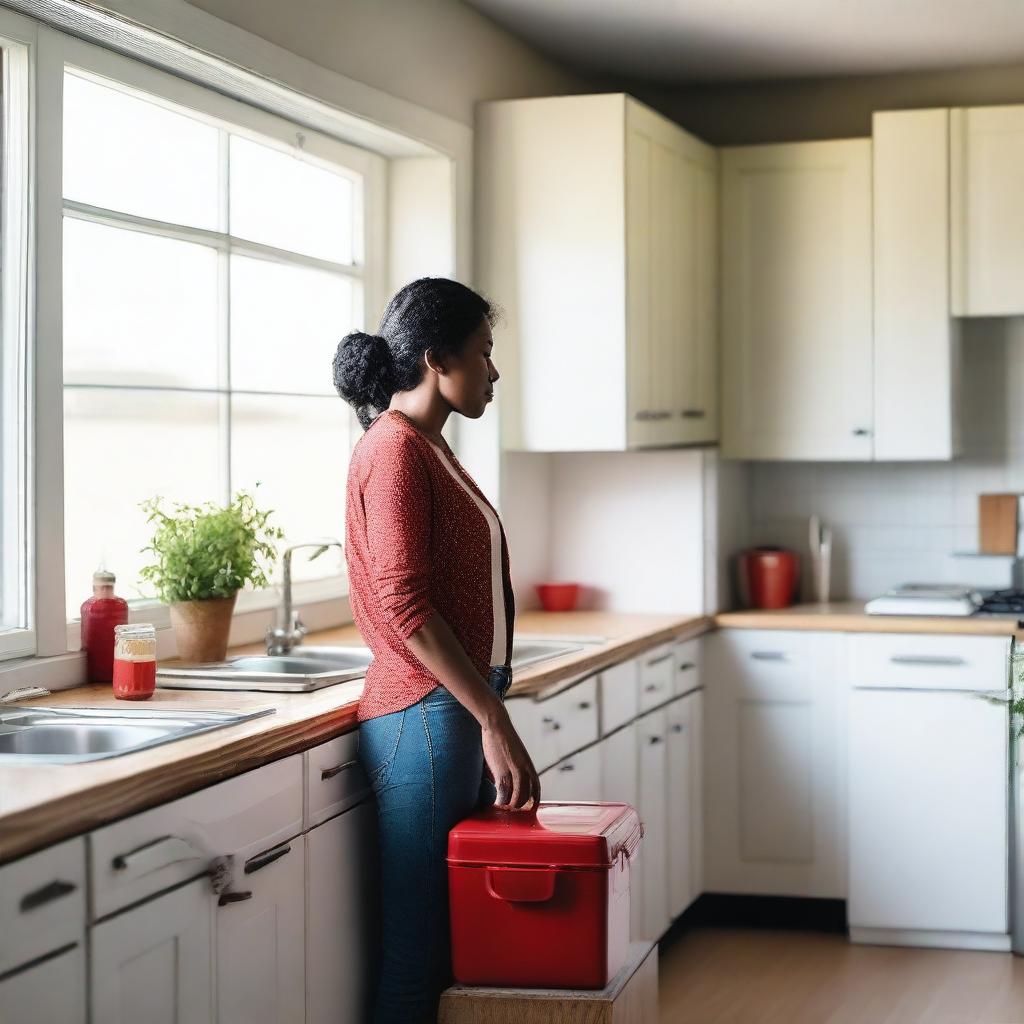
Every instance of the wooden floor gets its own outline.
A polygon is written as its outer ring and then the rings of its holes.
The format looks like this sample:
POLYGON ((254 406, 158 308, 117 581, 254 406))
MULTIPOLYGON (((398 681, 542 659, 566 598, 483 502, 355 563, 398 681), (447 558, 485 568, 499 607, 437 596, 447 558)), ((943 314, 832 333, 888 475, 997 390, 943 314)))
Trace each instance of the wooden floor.
POLYGON ((814 932, 694 928, 660 949, 659 987, 662 1024, 1024 1024, 1024 959, 1007 954, 849 945, 844 935, 814 932))

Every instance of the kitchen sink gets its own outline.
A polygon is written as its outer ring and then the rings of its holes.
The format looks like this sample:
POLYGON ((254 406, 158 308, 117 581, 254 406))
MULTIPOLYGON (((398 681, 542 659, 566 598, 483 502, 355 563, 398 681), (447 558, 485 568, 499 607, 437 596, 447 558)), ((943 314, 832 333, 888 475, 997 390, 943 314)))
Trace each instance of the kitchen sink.
POLYGON ((548 635, 528 636, 516 636, 513 641, 511 664, 513 672, 528 665, 578 652, 587 646, 605 643, 605 637, 553 637, 548 635))
POLYGON ((0 765, 25 763, 72 764, 100 760, 146 749, 273 713, 273 708, 244 713, 209 711, 179 712, 142 709, 72 709, 37 706, 27 707, 12 706, 0 710, 0 765))
POLYGON ((306 692, 337 684, 363 678, 373 656, 367 647, 298 646, 285 655, 245 655, 232 657, 222 662, 188 666, 157 668, 157 685, 166 688, 283 692, 306 692))
MULTIPOLYGON (((363 678, 373 657, 367 647, 299 646, 284 655, 240 655, 218 663, 157 668, 157 686, 164 688, 283 692, 306 692, 341 683, 363 678)), ((544 636, 519 636, 514 639, 511 664, 513 670, 582 650, 585 646, 603 643, 604 637, 556 637, 544 636)))

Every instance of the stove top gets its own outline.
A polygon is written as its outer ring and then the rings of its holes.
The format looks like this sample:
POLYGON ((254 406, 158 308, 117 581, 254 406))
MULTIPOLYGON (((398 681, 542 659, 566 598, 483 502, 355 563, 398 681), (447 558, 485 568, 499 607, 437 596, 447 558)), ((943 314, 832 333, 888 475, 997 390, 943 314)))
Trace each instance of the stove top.
POLYGON ((1007 589, 988 592, 983 596, 982 602, 978 609, 978 614, 1016 614, 1024 616, 1024 589, 1007 589))

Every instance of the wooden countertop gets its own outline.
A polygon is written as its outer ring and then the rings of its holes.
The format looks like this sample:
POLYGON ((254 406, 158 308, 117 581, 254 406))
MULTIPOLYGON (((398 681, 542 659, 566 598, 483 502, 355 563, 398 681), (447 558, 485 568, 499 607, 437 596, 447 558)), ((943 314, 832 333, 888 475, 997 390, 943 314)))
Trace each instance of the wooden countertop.
POLYGON ((714 616, 715 626, 734 628, 854 632, 935 633, 969 635, 1024 636, 1024 632, 1017 626, 1021 616, 1012 615, 972 616, 914 616, 870 615, 864 612, 864 603, 851 601, 825 604, 802 604, 779 610, 748 610, 720 613, 714 616))
MULTIPOLYGON (((318 744, 356 728, 356 706, 364 684, 359 680, 304 694, 280 694, 158 689, 151 700, 139 706, 156 709, 249 711, 274 707, 275 714, 132 754, 79 765, 0 765, 0 863, 87 831, 318 744)), ((569 655, 524 668, 515 675, 510 695, 531 695, 555 691, 563 684, 669 640, 697 635, 712 628, 712 619, 703 616, 635 615, 601 612, 524 613, 516 619, 516 635, 600 636, 606 641, 569 655)), ((24 703, 72 708, 127 707, 114 699, 109 686, 98 684, 74 688, 24 703)), ((351 625, 310 634, 306 642, 326 645, 361 642, 357 629, 351 625)), ((240 646, 236 652, 262 651, 262 644, 240 646)))

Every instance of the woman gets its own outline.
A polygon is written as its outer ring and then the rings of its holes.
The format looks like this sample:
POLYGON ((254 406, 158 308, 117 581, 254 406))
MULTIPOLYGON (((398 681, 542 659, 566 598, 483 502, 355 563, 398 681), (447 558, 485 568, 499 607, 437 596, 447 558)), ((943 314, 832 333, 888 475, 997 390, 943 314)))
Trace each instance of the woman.
POLYGON ((537 772, 504 707, 503 698, 511 682, 510 662, 514 611, 505 538, 498 516, 442 437, 442 429, 452 411, 476 420, 484 413, 499 376, 491 358, 494 313, 487 301, 465 286, 446 279, 424 278, 403 287, 387 306, 375 337, 356 331, 341 340, 334 359, 334 383, 339 394, 354 407, 365 432, 353 450, 347 484, 346 549, 352 609, 357 626, 374 655, 359 704, 360 757, 377 799, 381 857, 382 961, 373 1019, 376 1024, 433 1022, 440 993, 451 981, 446 854, 448 830, 478 807, 494 803, 510 811, 540 800, 537 772))

